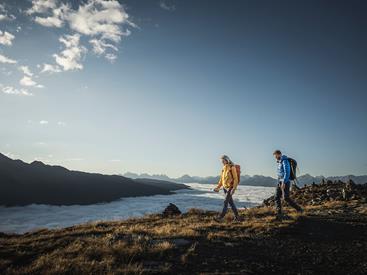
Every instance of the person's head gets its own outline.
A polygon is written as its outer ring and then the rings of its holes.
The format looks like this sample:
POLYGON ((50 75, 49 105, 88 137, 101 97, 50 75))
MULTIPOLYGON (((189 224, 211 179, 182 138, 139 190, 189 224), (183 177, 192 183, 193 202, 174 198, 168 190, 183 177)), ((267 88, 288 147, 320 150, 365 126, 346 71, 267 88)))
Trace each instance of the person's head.
POLYGON ((281 159, 282 155, 281 151, 279 150, 275 150, 273 153, 274 156, 277 161, 279 161, 281 159))
POLYGON ((232 164, 232 162, 228 156, 224 155, 223 156, 222 154, 221 159, 223 165, 229 164, 232 164))

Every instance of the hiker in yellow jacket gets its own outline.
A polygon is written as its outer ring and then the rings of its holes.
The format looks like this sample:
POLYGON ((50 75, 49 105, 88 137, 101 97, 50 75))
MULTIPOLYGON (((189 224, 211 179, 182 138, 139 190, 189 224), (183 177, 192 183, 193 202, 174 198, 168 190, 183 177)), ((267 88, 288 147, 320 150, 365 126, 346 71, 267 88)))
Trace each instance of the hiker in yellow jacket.
POLYGON ((223 167, 218 185, 213 191, 218 192, 223 187, 224 192, 225 196, 224 204, 222 212, 220 216, 215 219, 218 221, 222 221, 227 212, 228 208, 228 204, 230 205, 235 216, 235 221, 239 221, 240 219, 237 209, 235 205, 232 197, 236 190, 238 185, 239 181, 236 168, 234 164, 228 156, 224 155, 220 158, 223 164, 223 167))

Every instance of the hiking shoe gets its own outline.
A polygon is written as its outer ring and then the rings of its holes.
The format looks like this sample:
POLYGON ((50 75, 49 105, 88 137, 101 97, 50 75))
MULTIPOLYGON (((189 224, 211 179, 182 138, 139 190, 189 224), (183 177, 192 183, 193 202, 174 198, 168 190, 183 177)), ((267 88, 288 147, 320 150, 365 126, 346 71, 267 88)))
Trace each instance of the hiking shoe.
POLYGON ((214 220, 215 221, 219 223, 223 222, 223 218, 219 216, 217 217, 215 217, 214 220))
POLYGON ((233 220, 233 222, 241 222, 244 220, 240 217, 235 217, 233 220))
POLYGON ((303 208, 299 208, 298 210, 297 208, 297 213, 302 214, 304 213, 304 209, 303 208))
POLYGON ((274 220, 277 221, 282 221, 283 219, 283 214, 279 213, 278 213, 275 218, 274 220))

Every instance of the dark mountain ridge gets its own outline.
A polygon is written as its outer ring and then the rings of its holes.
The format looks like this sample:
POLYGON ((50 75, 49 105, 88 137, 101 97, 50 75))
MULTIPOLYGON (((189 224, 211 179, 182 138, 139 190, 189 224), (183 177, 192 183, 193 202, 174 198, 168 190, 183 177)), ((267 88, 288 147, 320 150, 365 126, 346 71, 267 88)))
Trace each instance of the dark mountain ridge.
MULTIPOLYGON (((155 179, 166 180, 179 183, 191 183, 212 184, 216 184, 219 180, 219 176, 210 176, 206 177, 192 176, 186 174, 180 177, 176 178, 171 178, 166 175, 162 174, 156 175, 143 174, 139 174, 128 172, 123 175, 136 179, 142 178, 149 179, 155 179)), ((362 184, 367 183, 367 175, 355 176, 356 175, 336 176, 327 177, 321 176, 313 176, 309 174, 305 174, 298 177, 298 185, 303 186, 306 184, 318 183, 323 180, 340 181, 346 182, 350 180, 358 184, 362 184)), ((248 175, 241 175, 241 185, 256 186, 274 187, 276 183, 276 179, 272 177, 260 175, 256 175, 252 176, 248 175)))
POLYGON ((0 198, 0 205, 13 206, 17 205, 38 204, 68 205, 77 204, 90 204, 113 201, 125 197, 145 196, 161 194, 172 194, 172 191, 188 187, 186 185, 157 180, 136 180, 121 176, 115 175, 106 175, 95 173, 89 173, 77 171, 72 171, 60 166, 47 165, 39 161, 35 161, 29 164, 19 160, 13 160, 0 153, 0 183, 1 187, 0 198))

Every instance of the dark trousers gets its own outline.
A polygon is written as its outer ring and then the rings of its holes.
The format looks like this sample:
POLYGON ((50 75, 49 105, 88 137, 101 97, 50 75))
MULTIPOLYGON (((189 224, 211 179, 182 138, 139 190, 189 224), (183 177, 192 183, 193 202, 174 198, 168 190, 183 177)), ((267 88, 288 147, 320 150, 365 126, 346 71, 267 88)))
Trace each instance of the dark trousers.
POLYGON ((220 216, 222 218, 226 215, 228 208, 228 203, 231 206, 232 210, 234 213, 235 217, 239 217, 237 209, 235 205, 230 191, 232 190, 230 188, 229 190, 223 189, 225 194, 225 197, 224 204, 222 212, 220 216))
MULTIPOLYGON (((302 210, 301 209, 301 207, 294 202, 290 197, 290 183, 285 183, 284 192, 284 200, 292 207, 298 211, 302 210)), ((277 186, 275 194, 275 203, 277 211, 280 214, 282 211, 281 199, 283 195, 283 193, 281 188, 281 184, 280 182, 277 186)))

